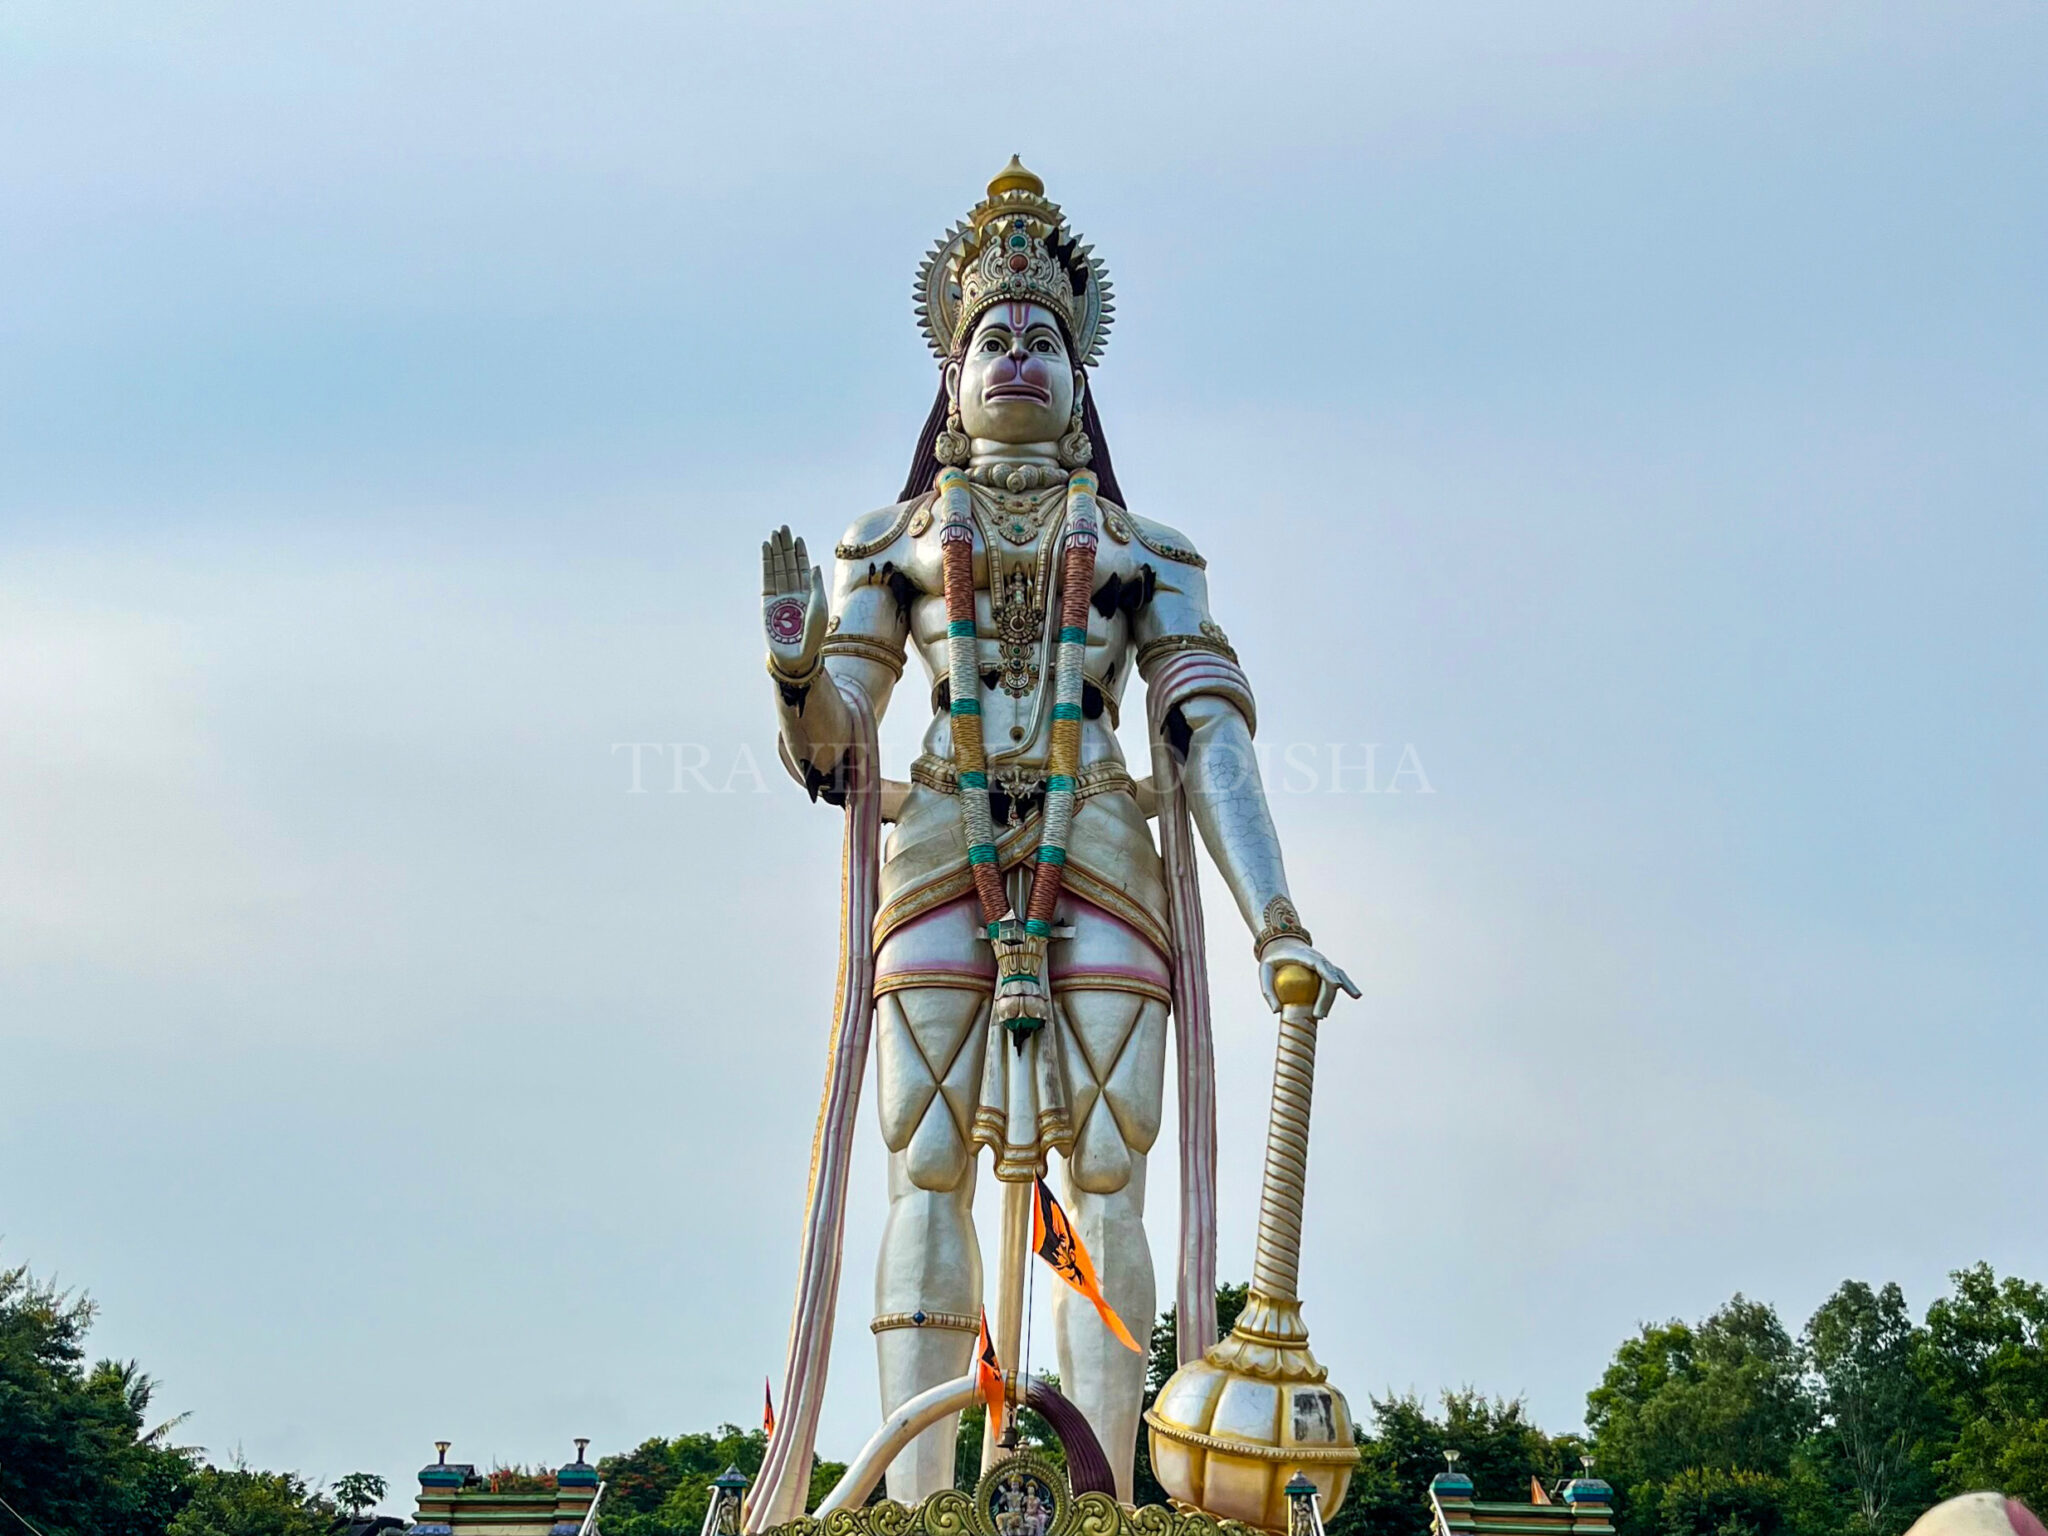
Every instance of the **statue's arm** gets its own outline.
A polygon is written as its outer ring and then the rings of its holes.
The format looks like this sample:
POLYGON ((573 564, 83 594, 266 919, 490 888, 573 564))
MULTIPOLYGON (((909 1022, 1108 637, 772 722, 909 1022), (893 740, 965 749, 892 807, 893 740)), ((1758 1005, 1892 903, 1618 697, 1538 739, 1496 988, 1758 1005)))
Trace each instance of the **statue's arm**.
POLYGON ((803 541, 780 529, 764 546, 764 622, 783 762, 792 775, 815 794, 835 784, 835 772, 854 736, 854 724, 846 693, 858 690, 879 722, 904 664, 909 608, 908 594, 887 557, 890 527, 900 530, 903 519, 893 507, 856 523, 840 547, 829 600, 821 567, 810 563, 803 541))
MULTIPOLYGON (((1278 1011, 1273 975, 1283 962, 1307 964, 1323 981, 1317 1016, 1327 1012, 1338 988, 1359 995, 1345 972, 1313 948, 1291 900, 1280 842, 1268 803, 1248 717, 1227 694, 1203 692, 1179 701, 1167 717, 1167 736, 1182 764, 1190 814, 1252 937, 1267 1001, 1278 1011)), ((1136 616, 1133 633, 1142 663, 1176 647, 1211 649, 1235 662, 1235 655, 1210 613, 1205 572, 1198 561, 1167 558, 1156 561, 1157 583, 1153 599, 1136 616)), ((1151 525, 1161 536, 1154 548, 1189 553, 1184 539, 1151 525)))

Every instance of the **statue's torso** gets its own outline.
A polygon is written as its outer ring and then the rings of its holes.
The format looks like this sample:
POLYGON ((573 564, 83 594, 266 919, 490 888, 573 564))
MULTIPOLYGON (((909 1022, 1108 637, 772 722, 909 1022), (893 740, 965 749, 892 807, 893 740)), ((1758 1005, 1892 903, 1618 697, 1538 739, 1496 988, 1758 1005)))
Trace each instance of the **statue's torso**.
MULTIPOLYGON (((1114 913, 1164 948, 1166 906, 1159 858, 1115 732, 1133 674, 1154 646, 1189 644, 1228 650, 1208 616, 1201 558, 1175 532, 1104 501, 1087 614, 1077 808, 1066 845, 1068 890, 1114 913)), ((949 694, 950 655, 942 535, 933 498, 928 496, 877 512, 855 524, 838 550, 838 626, 826 642, 827 660, 862 666, 902 656, 904 638, 924 663, 894 683, 889 708, 928 710, 929 723, 885 849, 877 936, 970 888, 967 845, 955 775, 949 694)), ((1063 486, 1039 498, 1000 498, 977 490, 973 556, 981 713, 1000 866, 1008 868, 1034 857, 1048 761, 1055 685, 1065 501, 1063 486)))
MULTIPOLYGON (((977 532, 973 554, 983 728, 991 774, 1041 772, 1048 758, 1056 660, 1064 487, 1050 493, 1052 510, 1032 529, 1019 513, 1005 519, 986 493, 977 493, 977 532)), ((1115 730, 1133 667, 1133 608, 1106 598, 1089 606, 1084 671, 1082 766, 1123 761, 1115 730)), ((934 519, 911 539, 905 574, 912 587, 909 642, 924 662, 927 700, 935 698, 948 675, 949 653, 940 531, 934 519)), ((1144 582, 1143 566, 1158 561, 1140 542, 1103 535, 1097 544, 1092 597, 1144 582)), ((936 706, 923 743, 928 756, 952 759, 950 715, 936 706)))

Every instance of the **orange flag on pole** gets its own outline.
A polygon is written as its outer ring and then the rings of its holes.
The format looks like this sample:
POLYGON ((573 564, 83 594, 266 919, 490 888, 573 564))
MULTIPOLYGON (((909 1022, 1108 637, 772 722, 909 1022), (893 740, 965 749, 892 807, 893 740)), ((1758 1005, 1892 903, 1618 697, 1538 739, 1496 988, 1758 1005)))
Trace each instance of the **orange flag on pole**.
POLYGON ((764 1439, 772 1440, 776 1425, 776 1417, 772 1397, 771 1382, 764 1376, 764 1408, 763 1427, 764 1439))
POLYGON ((1120 1342, 1135 1352, 1144 1353, 1104 1297, 1090 1256, 1043 1178, 1037 1178, 1033 1217, 1033 1248, 1067 1284, 1080 1293, 1094 1306, 1105 1325, 1120 1342))
POLYGON ((976 1348, 976 1373, 979 1390, 995 1423, 1000 1426, 1004 1416, 1006 1392, 1002 1369, 989 1329, 984 1308, 981 1313, 979 1335, 976 1348))

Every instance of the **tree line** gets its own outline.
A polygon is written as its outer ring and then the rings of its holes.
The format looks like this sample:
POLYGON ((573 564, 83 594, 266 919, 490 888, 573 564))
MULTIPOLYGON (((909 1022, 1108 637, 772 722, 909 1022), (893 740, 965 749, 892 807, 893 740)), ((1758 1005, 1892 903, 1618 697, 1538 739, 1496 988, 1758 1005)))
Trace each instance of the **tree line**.
MULTIPOLYGON (((1585 1469, 1613 1484, 1619 1536, 1895 1536, 1933 1501, 1975 1488, 1996 1488, 2048 1511, 2048 1289, 1979 1264, 1951 1275, 1951 1288, 1915 1320, 1898 1285, 1845 1281, 1793 1334, 1772 1306, 1737 1295, 1701 1321, 1646 1324, 1620 1343, 1587 1399, 1584 1432, 1548 1433, 1531 1421, 1522 1401, 1453 1388, 1432 1403, 1410 1393, 1370 1397, 1357 1432, 1362 1460, 1328 1536, 1427 1536, 1427 1484, 1453 1449, 1481 1499, 1520 1501, 1585 1469)), ((382 1478, 357 1472, 324 1489, 297 1474, 210 1462, 201 1449, 174 1444, 177 1418, 151 1423, 156 1383, 133 1362, 85 1362, 93 1303, 37 1281, 21 1266, 0 1271, 0 1532, 38 1536, 335 1536, 385 1492, 382 1478)), ((604 1536, 698 1536, 713 1477, 732 1464, 752 1478, 766 1449, 761 1432, 726 1425, 709 1432, 656 1438, 602 1460, 604 1536)), ((1147 1405, 1171 1373, 1178 1353, 1171 1311, 1151 1329, 1147 1405)), ((959 1484, 971 1487, 980 1464, 980 1419, 966 1415, 956 1467, 959 1484)), ((1140 1433, 1137 1466, 1139 1500, 1162 1501, 1140 1433)), ((1219 1287, 1219 1324, 1226 1330, 1244 1305, 1244 1286, 1219 1287)), ((1024 1440, 1056 1456, 1058 1447, 1035 1414, 1023 1417, 1024 1440)), ((819 1459, 812 1473, 813 1500, 835 1483, 844 1465, 819 1459)))
POLYGON ((149 1423, 157 1384, 134 1363, 105 1360, 86 1366, 85 1339, 97 1310, 91 1300, 36 1281, 24 1264, 0 1270, 0 1528, 10 1536, 319 1536, 347 1527, 350 1516, 383 1498, 385 1481, 371 1473, 349 1473, 329 1489, 313 1486, 296 1473, 255 1470, 234 1457, 224 1466, 210 1463, 201 1448, 175 1445, 172 1438, 183 1417, 149 1423))
MULTIPOLYGON (((1951 1288, 1916 1322, 1898 1285, 1845 1281, 1793 1335, 1772 1306, 1737 1295, 1701 1321, 1646 1324, 1621 1342, 1587 1400, 1584 1432, 1548 1433, 1530 1420, 1524 1403, 1468 1388, 1444 1390, 1434 1405, 1411 1393, 1370 1397, 1357 1434, 1362 1459, 1328 1536, 1427 1536, 1429 1483, 1453 1449, 1480 1499, 1527 1502, 1533 1480, 1548 1489, 1587 1470, 1613 1485, 1619 1536, 1896 1536, 1931 1503, 1960 1492, 1993 1487, 2048 1511, 2048 1289, 1979 1264, 1951 1275, 1951 1288)), ((716 1434, 650 1440, 628 1455, 601 1460, 603 1476, 621 1475, 606 1494, 606 1536, 696 1536, 710 1479, 730 1463, 752 1476, 764 1450, 761 1434, 728 1427, 716 1434)), ((1149 1346, 1147 1407, 1175 1368, 1178 1343, 1170 1310, 1156 1319, 1149 1346)), ((964 1415, 955 1482, 971 1488, 980 1466, 981 1419, 964 1415)), ((1140 1431, 1134 1489, 1140 1502, 1164 1502, 1140 1431)), ((1218 1288, 1218 1328, 1226 1332, 1244 1305, 1246 1286, 1218 1288)), ((1035 1414, 1024 1417, 1023 1441, 1057 1458, 1059 1449, 1035 1414)), ((822 1495, 843 1468, 822 1462, 812 1492, 822 1495)))

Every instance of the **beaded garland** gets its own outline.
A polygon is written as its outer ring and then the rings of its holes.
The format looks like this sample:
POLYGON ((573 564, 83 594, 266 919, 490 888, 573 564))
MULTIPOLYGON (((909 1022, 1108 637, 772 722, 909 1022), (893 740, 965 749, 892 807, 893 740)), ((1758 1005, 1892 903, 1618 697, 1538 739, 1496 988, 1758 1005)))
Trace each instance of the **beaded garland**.
POLYGON ((1099 523, 1095 475, 1080 469, 1069 478, 1051 728, 1041 834, 1024 920, 1019 922, 1009 904, 997 860, 980 705, 980 681, 973 573, 973 508, 968 479, 958 468, 947 467, 935 481, 945 515, 941 536, 946 608, 953 747, 971 874, 998 962, 997 1016, 1018 1043, 1045 1023, 1047 990, 1041 972, 1062 885, 1080 766, 1083 672, 1099 523))

